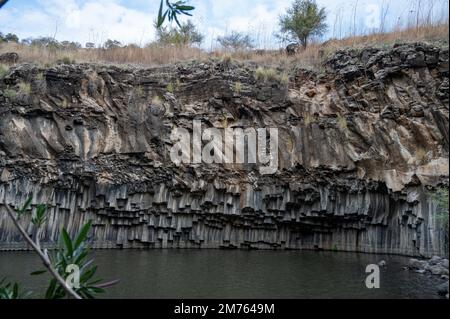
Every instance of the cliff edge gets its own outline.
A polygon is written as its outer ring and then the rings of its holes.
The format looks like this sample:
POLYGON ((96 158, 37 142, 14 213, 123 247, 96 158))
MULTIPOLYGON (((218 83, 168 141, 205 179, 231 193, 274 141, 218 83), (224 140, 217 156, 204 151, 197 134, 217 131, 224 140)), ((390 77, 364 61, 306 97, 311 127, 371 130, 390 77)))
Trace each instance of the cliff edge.
POLYGON ((58 229, 64 225, 72 235, 90 218, 94 221, 93 246, 98 248, 216 248, 293 249, 324 249, 419 256, 448 255, 446 234, 431 194, 437 186, 448 186, 449 144, 449 48, 418 43, 382 48, 347 49, 336 52, 324 65, 324 70, 316 71, 293 67, 289 70, 265 69, 250 63, 240 63, 227 60, 183 63, 161 67, 147 68, 91 64, 60 65, 44 68, 30 63, 12 67, 0 82, 0 250, 26 248, 5 212, 4 202, 19 207, 33 193, 33 205, 47 202, 49 215, 44 229, 42 243, 51 246, 57 239, 58 229), (175 165, 170 159, 170 151, 174 143, 170 134, 177 126, 191 131, 194 118, 206 127, 225 128, 278 128, 278 168, 275 174, 263 175, 254 164, 191 164, 175 165))

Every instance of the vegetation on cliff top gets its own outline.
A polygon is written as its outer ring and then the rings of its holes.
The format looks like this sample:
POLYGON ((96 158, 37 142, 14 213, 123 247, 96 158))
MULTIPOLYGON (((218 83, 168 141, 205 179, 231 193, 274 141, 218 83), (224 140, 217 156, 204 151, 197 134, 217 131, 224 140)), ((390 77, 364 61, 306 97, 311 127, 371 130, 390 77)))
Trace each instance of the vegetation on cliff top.
POLYGON ((389 5, 381 7, 383 14, 380 27, 376 29, 359 30, 355 27, 358 17, 355 16, 349 24, 354 26, 346 33, 342 31, 342 12, 335 12, 335 24, 327 26, 324 21, 325 11, 312 0, 295 0, 285 14, 279 18, 280 32, 275 32, 281 39, 298 42, 304 46, 292 56, 287 55, 283 46, 277 49, 258 38, 253 37, 247 32, 232 30, 223 36, 216 37, 211 44, 210 50, 206 50, 198 45, 204 40, 204 36, 191 21, 183 22, 178 21, 177 15, 190 15, 195 9, 184 2, 161 1, 159 13, 155 23, 157 37, 155 41, 143 45, 133 44, 125 44, 110 38, 100 45, 89 42, 84 45, 71 41, 58 41, 53 37, 20 39, 12 33, 0 34, 0 54, 7 52, 17 52, 20 56, 20 62, 28 62, 44 64, 53 64, 62 61, 84 63, 84 62, 118 64, 158 65, 192 60, 203 61, 213 58, 220 58, 226 54, 230 54, 233 60, 254 62, 261 66, 271 67, 297 64, 304 67, 315 68, 320 67, 325 59, 337 50, 348 47, 385 46, 400 42, 441 42, 447 45, 449 41, 448 24, 448 16, 433 15, 433 4, 423 4, 416 13, 405 20, 399 20, 389 29, 385 18, 389 13, 389 5), (327 27, 332 30, 333 38, 321 43, 320 36, 327 27), (162 23, 165 20, 173 21, 175 25, 164 27, 162 23))

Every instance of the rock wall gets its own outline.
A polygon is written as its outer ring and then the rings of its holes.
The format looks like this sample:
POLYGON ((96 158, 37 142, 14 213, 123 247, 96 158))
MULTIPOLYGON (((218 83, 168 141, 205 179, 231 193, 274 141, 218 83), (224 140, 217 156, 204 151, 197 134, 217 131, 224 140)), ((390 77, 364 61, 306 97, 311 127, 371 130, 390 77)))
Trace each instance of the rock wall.
POLYGON ((49 247, 57 240, 59 229, 64 226, 73 234, 89 219, 94 220, 93 245, 97 248, 216 248, 293 249, 325 249, 424 256, 448 255, 445 231, 430 192, 437 186, 448 186, 449 112, 448 49, 419 43, 400 45, 387 49, 342 50, 328 60, 321 73, 293 67, 287 80, 282 70, 271 71, 272 75, 261 79, 254 64, 223 61, 194 62, 154 68, 120 67, 89 64, 61 65, 48 68, 25 64, 13 68, 0 82, 0 249, 20 249, 26 247, 5 213, 4 202, 18 207, 33 193, 33 204, 48 203, 48 217, 42 240, 49 247), (174 126, 192 130, 192 119, 201 120, 205 127, 226 128, 275 127, 279 129, 279 169, 275 175, 261 175, 256 164, 173 164, 169 156, 173 142, 169 136, 174 126))

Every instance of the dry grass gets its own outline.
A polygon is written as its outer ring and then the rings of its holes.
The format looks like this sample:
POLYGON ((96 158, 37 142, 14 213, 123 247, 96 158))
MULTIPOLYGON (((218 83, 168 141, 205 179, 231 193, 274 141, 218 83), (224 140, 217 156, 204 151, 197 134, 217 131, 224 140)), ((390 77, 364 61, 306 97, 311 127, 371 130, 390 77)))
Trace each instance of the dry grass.
POLYGON ((315 123, 315 119, 314 116, 308 113, 305 115, 304 116, 304 123, 307 127, 308 126, 313 123, 315 123))
POLYGON ((14 89, 10 88, 7 88, 3 90, 3 93, 4 97, 5 97, 10 100, 15 100, 17 93, 14 89))
POLYGON ((416 154, 417 164, 419 165, 423 165, 427 164, 428 160, 428 154, 425 149, 421 148, 420 148, 416 150, 416 154))
POLYGON ((448 22, 435 25, 427 25, 401 30, 396 30, 386 33, 376 33, 368 35, 350 37, 339 40, 329 40, 323 43, 313 43, 307 48, 294 56, 287 56, 283 49, 277 50, 268 50, 227 52, 219 51, 207 52, 198 48, 183 46, 159 46, 153 45, 143 48, 132 46, 122 48, 106 49, 88 49, 66 50, 28 46, 11 43, 0 44, 0 54, 6 52, 17 52, 23 62, 31 62, 43 64, 92 62, 96 63, 117 64, 158 65, 180 62, 189 60, 204 61, 211 58, 224 62, 231 63, 231 61, 251 61, 261 66, 268 67, 275 67, 287 70, 294 65, 316 69, 321 66, 324 60, 335 51, 347 47, 361 47, 369 45, 385 46, 398 42, 410 42, 425 41, 429 42, 442 41, 449 42, 448 22))
POLYGON ((127 64, 156 65, 166 64, 189 60, 202 60, 207 58, 208 54, 200 49, 184 46, 173 46, 159 47, 155 46, 143 48, 133 46, 120 48, 106 49, 86 49, 66 50, 33 46, 29 46, 13 43, 2 43, 0 46, 0 54, 6 52, 17 52, 22 62, 30 62, 44 64, 49 64, 62 63, 64 64, 89 62, 96 63, 127 64))
POLYGON ((348 125, 347 121, 345 117, 338 114, 337 118, 337 122, 338 126, 341 131, 346 131, 348 129, 348 125))
POLYGON ((449 25, 447 21, 446 23, 439 24, 437 25, 427 25, 405 29, 404 30, 400 29, 385 33, 374 33, 366 35, 350 37, 339 40, 330 40, 324 43, 325 47, 332 49, 337 49, 345 47, 360 47, 370 45, 388 45, 400 42, 415 42, 422 41, 429 42, 446 41, 448 44, 449 38, 449 25))
POLYGON ((31 93, 31 85, 28 83, 24 82, 20 82, 18 86, 19 86, 19 92, 23 95, 30 95, 31 93))
POLYGON ((234 85, 234 92, 239 95, 240 94, 241 94, 243 87, 241 82, 236 82, 234 85))

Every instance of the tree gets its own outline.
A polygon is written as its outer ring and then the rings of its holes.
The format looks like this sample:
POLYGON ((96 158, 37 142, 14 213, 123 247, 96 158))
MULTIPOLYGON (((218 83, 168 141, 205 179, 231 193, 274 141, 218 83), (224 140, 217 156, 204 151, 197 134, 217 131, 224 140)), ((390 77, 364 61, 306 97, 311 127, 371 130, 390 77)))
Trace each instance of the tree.
POLYGON ((10 33, 9 33, 5 35, 4 38, 6 42, 13 42, 18 43, 19 41, 19 39, 17 35, 10 33))
POLYGON ((80 43, 72 41, 62 41, 60 44, 62 49, 69 50, 73 50, 80 49, 82 47, 80 43))
POLYGON ((195 25, 190 21, 185 22, 187 23, 183 23, 177 28, 172 27, 170 28, 164 28, 166 27, 157 28, 157 42, 164 45, 171 44, 180 45, 184 45, 199 44, 203 41, 204 37, 197 29, 195 25))
POLYGON ((0 31, 0 42, 13 42, 18 43, 19 41, 19 40, 18 36, 12 33, 7 33, 9 34, 3 35, 0 31))
POLYGON ((103 45, 104 48, 107 49, 113 49, 122 47, 122 45, 120 41, 108 39, 103 45))
POLYGON ((222 47, 226 49, 239 50, 246 49, 250 49, 254 47, 253 42, 253 41, 249 35, 239 32, 237 32, 233 31, 230 35, 222 36, 223 37, 218 37, 217 40, 222 47))
POLYGON ((279 22, 281 29, 281 38, 284 40, 293 41, 297 41, 305 48, 307 47, 310 38, 316 36, 320 36, 324 34, 328 28, 325 22, 326 18, 326 13, 324 8, 319 8, 317 4, 314 0, 295 0, 291 8, 288 9, 286 14, 280 16, 279 22))
POLYGON ((22 39, 21 43, 25 45, 50 48, 57 49, 61 47, 61 43, 58 42, 58 41, 51 37, 41 37, 37 38, 30 38, 22 39))

